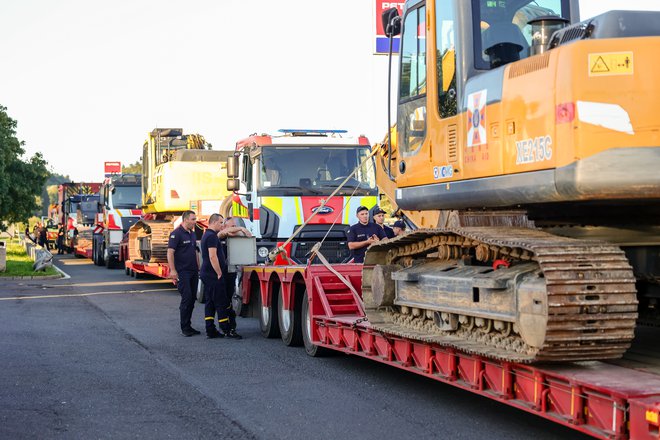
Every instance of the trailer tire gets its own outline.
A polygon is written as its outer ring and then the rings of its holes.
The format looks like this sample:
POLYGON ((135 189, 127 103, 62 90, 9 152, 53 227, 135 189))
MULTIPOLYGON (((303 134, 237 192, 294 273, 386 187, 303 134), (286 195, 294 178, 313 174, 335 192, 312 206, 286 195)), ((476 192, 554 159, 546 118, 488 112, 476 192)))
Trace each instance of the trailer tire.
POLYGON ((241 272, 237 277, 235 289, 231 299, 231 304, 234 311, 236 315, 242 317, 246 317, 248 312, 248 305, 243 304, 242 287, 242 280, 243 278, 241 272))
POLYGON ((116 265, 115 260, 110 254, 107 249, 107 248, 104 243, 102 250, 103 248, 102 255, 103 255, 102 259, 103 263, 102 264, 106 266, 107 269, 111 269, 115 268, 116 265))
POLYGON ((92 260, 94 265, 98 265, 97 258, 97 249, 96 240, 93 240, 92 243, 92 260))
POLYGON ((127 266, 124 266, 125 274, 128 276, 130 276, 131 272, 130 273, 131 269, 127 266))
POLYGON ((97 253, 97 263, 95 263, 99 266, 105 266, 104 251, 104 247, 98 246, 97 253))
POLYGON ((205 304, 204 289, 204 284, 201 278, 199 278, 198 281, 196 295, 197 302, 202 303, 200 304, 205 304))
POLYGON ((106 260, 105 261, 105 265, 107 269, 113 269, 117 267, 117 263, 115 259, 111 256, 108 256, 106 260))
POLYGON ((306 290, 302 298, 301 314, 302 328, 302 337, 306 353, 312 357, 319 357, 326 356, 332 352, 326 348, 318 346, 312 342, 311 331, 311 321, 307 291, 306 290))
MULTIPOLYGON (((259 301, 259 320, 261 333, 266 338, 275 338, 280 336, 279 324, 277 315, 272 311, 277 309, 277 305, 279 297, 279 287, 278 291, 273 293, 270 306, 266 306, 261 303, 261 298, 259 301)), ((278 288, 279 284, 277 284, 278 288)))
POLYGON ((302 343, 302 336, 301 313, 302 295, 299 294, 294 287, 292 294, 293 307, 289 310, 285 310, 283 306, 283 289, 280 289, 280 295, 278 301, 278 319, 280 327, 281 338, 285 345, 290 346, 300 346, 302 343))

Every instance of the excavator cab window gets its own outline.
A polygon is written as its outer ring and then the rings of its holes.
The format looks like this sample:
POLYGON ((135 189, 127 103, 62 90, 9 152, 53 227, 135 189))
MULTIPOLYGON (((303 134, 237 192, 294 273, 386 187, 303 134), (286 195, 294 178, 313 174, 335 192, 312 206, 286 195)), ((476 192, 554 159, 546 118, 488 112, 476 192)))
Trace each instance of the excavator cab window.
POLYGON ((399 130, 399 145, 403 155, 414 152, 420 148, 426 135, 426 36, 426 9, 423 5, 408 11, 404 19, 400 56, 399 103, 397 126, 399 130))
POLYGON ((541 16, 560 16, 569 19, 569 0, 473 0, 473 11, 475 35, 474 40, 476 58, 475 63, 475 68, 489 70, 530 56, 530 45, 532 39, 530 21, 541 16))
POLYGON ((454 7, 452 2, 447 2, 436 9, 436 50, 437 54, 436 59, 437 68, 438 100, 439 112, 442 118, 455 116, 457 113, 456 70, 455 24, 455 14, 454 7))

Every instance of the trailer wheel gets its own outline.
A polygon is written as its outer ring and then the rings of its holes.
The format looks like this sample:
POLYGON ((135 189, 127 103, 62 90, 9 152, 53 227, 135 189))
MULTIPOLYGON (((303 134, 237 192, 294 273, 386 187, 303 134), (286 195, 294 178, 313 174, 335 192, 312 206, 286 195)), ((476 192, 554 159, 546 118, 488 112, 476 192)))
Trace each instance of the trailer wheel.
POLYGON ((246 317, 248 310, 248 306, 243 304, 242 289, 242 274, 237 275, 237 276, 235 289, 231 299, 231 304, 233 309, 237 316, 246 317))
POLYGON ((115 260, 109 253, 108 249, 107 249, 104 244, 103 249, 103 262, 107 269, 111 269, 115 268, 116 265, 115 260))
POLYGON ((309 304, 307 292, 305 290, 302 300, 301 314, 302 320, 302 337, 306 353, 312 357, 321 357, 329 354, 330 350, 312 343, 311 328, 311 314, 309 308, 309 304))
POLYGON ((92 260, 94 265, 98 265, 97 252, 97 247, 96 240, 93 240, 92 243, 92 260))
POLYGON ((198 279, 198 280, 196 296, 197 302, 203 304, 205 303, 204 290, 204 284, 201 278, 198 279))
POLYGON ((281 338, 285 345, 290 346, 298 346, 302 344, 302 334, 301 315, 300 313, 302 301, 302 295, 294 290, 292 299, 293 305, 290 310, 285 310, 283 306, 283 289, 280 289, 280 294, 278 302, 278 315, 281 334, 281 338))
POLYGON ((274 284, 274 287, 277 286, 277 292, 273 287, 271 305, 269 306, 263 304, 259 300, 259 305, 260 317, 259 315, 260 328, 262 335, 267 338, 275 338, 280 336, 280 331, 277 316, 272 312, 277 309, 277 305, 279 297, 279 284, 274 284))
POLYGON ((130 273, 131 269, 127 266, 124 267, 125 273, 128 276, 130 276, 130 273))
POLYGON ((96 264, 99 266, 103 266, 105 265, 104 254, 104 248, 105 247, 97 246, 97 260, 96 264))

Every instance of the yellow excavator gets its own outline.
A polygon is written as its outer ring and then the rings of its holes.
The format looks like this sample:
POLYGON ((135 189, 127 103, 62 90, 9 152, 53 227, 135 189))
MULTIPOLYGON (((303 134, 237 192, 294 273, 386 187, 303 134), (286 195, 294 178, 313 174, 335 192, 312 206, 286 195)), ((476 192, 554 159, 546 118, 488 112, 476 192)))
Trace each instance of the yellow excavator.
POLYGON ((147 141, 143 144, 142 169, 142 198, 144 217, 129 229, 129 260, 150 263, 167 263, 167 245, 169 233, 179 224, 181 214, 188 209, 197 212, 200 234, 206 216, 219 211, 221 203, 230 194, 226 189, 226 160, 234 151, 214 151, 200 134, 184 134, 181 128, 157 128, 149 133, 147 141))
POLYGON ((660 84, 655 77, 660 65, 660 12, 611 11, 580 23, 578 0, 407 0, 402 18, 394 8, 383 13, 383 23, 389 36, 401 34, 396 127, 382 147, 380 179, 399 211, 420 228, 405 235, 370 246, 363 271, 363 292, 368 318, 374 329, 429 342, 437 342, 481 355, 515 362, 568 361, 620 358, 633 341, 636 323, 657 325, 660 282, 660 121, 655 110, 660 99, 660 84))

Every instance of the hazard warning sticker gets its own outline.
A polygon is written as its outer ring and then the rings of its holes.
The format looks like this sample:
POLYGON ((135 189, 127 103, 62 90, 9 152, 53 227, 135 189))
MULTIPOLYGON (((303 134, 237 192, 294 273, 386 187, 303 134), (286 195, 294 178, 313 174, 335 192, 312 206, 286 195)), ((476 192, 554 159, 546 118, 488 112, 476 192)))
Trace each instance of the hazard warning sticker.
POLYGON ((603 76, 626 75, 632 75, 634 71, 633 51, 627 52, 592 53, 588 55, 589 76, 603 76))

